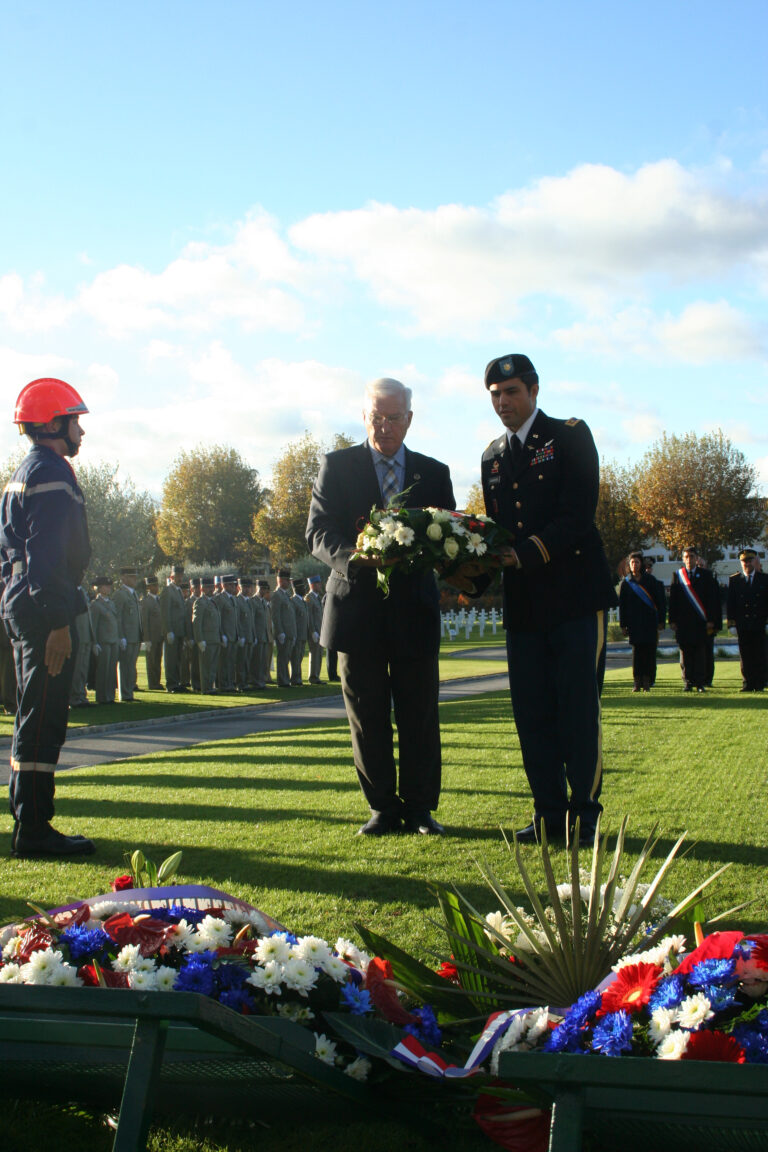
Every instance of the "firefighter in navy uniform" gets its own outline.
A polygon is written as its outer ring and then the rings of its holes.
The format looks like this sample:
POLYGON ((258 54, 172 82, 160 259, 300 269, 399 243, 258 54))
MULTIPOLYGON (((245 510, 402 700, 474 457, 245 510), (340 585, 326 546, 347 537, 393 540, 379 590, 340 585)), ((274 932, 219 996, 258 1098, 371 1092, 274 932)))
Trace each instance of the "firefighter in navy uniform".
POLYGON ((526 772, 534 801, 533 822, 517 834, 521 842, 538 840, 543 820, 549 840, 571 834, 578 817, 582 844, 594 840, 602 777, 600 699, 605 662, 605 610, 617 603, 609 568, 594 519, 599 489, 599 459, 589 428, 580 420, 553 419, 537 409, 538 376, 528 356, 513 354, 489 362, 484 383, 506 432, 487 447, 482 459, 482 482, 487 513, 513 534, 513 545, 504 556, 503 603, 511 697, 526 772))
POLYGON ((1 608, 3 622, 13 645, 18 687, 17 706, 11 754, 10 806, 14 821, 11 854, 21 857, 77 857, 94 852, 94 842, 80 836, 66 836, 50 826, 54 813, 54 773, 66 734, 76 632, 71 626, 84 607, 80 585, 91 554, 84 500, 68 458, 77 455, 83 434, 78 417, 88 410, 76 390, 62 380, 46 378, 30 382, 19 395, 13 420, 33 445, 4 490, 0 512, 0 556, 5 587, 1 608))

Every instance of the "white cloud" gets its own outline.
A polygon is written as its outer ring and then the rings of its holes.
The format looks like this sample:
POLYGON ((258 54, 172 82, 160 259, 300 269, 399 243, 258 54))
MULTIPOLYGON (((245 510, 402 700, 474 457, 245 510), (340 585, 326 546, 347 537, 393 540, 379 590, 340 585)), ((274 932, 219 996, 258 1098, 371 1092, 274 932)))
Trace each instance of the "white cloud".
POLYGON ((0 316, 11 330, 40 333, 63 326, 71 317, 75 310, 72 303, 61 297, 45 296, 43 277, 35 277, 27 287, 17 273, 9 273, 0 277, 0 316))

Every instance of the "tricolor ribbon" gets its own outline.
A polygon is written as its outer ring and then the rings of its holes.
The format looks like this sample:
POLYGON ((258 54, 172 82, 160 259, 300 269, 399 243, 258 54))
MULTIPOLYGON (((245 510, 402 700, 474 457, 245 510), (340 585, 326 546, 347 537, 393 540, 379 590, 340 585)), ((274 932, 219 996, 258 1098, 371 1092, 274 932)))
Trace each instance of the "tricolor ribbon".
POLYGON ((647 590, 638 582, 628 575, 625 580, 628 586, 639 598, 644 605, 651 608, 655 612, 658 618, 658 610, 655 602, 647 590))
POLYGON ((466 1078, 483 1072, 481 1066, 490 1055, 495 1045, 508 1029, 514 1017, 531 1010, 527 1008, 496 1013, 489 1017, 477 1042, 462 1067, 450 1063, 437 1053, 427 1051, 415 1036, 407 1033, 391 1052, 390 1056, 434 1078, 446 1078, 451 1079, 466 1078))
POLYGON ((678 573, 680 581, 694 609, 698 612, 706 624, 707 621, 707 614, 699 598, 693 589, 690 576, 686 568, 682 567, 678 573))

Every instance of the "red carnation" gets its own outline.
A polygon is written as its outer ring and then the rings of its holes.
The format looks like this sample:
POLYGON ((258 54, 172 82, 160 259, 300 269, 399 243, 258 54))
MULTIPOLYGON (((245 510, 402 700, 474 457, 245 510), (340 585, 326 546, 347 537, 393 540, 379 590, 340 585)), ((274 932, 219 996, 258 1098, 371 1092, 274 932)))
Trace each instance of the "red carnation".
POLYGON ((742 1064, 746 1062, 745 1050, 733 1037, 722 1032, 716 1031, 700 1030, 690 1034, 687 1046, 681 1057, 682 1060, 703 1060, 721 1062, 730 1062, 742 1064))
POLYGON ((123 874, 114 879, 111 884, 111 890, 115 892, 126 890, 134 888, 134 885, 132 876, 128 874, 123 874))
POLYGON ((709 959, 731 959, 736 945, 744 936, 743 932, 735 931, 718 932, 708 935, 696 949, 685 957, 675 970, 677 974, 684 975, 690 972, 697 963, 709 959))
POLYGON ((629 964, 619 969, 613 982, 603 991, 601 1005, 598 1016, 620 1011, 631 1013, 637 1012, 648 1003, 663 970, 659 965, 641 962, 636 964, 629 964))

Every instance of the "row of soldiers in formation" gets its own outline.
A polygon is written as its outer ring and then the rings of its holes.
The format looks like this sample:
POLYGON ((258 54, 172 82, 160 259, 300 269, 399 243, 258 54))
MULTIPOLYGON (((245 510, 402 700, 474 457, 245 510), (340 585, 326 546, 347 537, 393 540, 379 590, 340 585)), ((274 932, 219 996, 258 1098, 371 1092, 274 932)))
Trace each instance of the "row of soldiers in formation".
POLYGON ((121 568, 119 586, 114 590, 110 576, 98 576, 93 583, 94 595, 75 622, 78 642, 70 701, 71 708, 88 707, 88 684, 95 689, 96 704, 112 703, 118 691, 120 702, 131 702, 137 689, 137 661, 141 648, 145 651, 148 690, 162 690, 161 676, 164 667, 166 691, 173 693, 195 692, 205 694, 247 692, 274 683, 271 672, 274 654, 277 687, 286 688, 302 685, 302 662, 309 647, 309 683, 319 684, 323 655, 320 639, 323 608, 320 577, 309 577, 309 591, 303 579, 291 579, 290 569, 280 568, 274 591, 267 580, 229 574, 219 577, 194 577, 186 581, 183 566, 173 565, 170 578, 161 591, 155 574, 145 576, 143 595, 137 593, 138 573, 134 568, 121 568))

